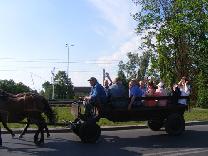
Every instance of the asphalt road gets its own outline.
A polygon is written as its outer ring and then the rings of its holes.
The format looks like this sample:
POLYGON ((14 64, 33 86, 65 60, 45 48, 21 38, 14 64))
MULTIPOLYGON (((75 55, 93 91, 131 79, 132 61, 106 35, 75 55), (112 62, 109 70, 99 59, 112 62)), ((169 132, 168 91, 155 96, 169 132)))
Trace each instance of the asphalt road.
POLYGON ((0 148, 0 156, 28 156, 32 155, 43 156, 137 156, 141 155, 148 156, 163 155, 170 156, 187 155, 208 156, 208 125, 202 125, 200 126, 187 126, 184 134, 178 137, 168 136, 163 130, 158 132, 154 132, 148 129, 121 130, 115 131, 103 131, 100 140, 95 144, 84 144, 80 142, 79 138, 72 133, 53 133, 50 138, 46 138, 44 146, 39 147, 35 146, 33 142, 33 134, 27 134, 24 139, 20 140, 16 137, 17 138, 12 139, 10 135, 6 134, 2 134, 3 142, 3 147, 0 148))

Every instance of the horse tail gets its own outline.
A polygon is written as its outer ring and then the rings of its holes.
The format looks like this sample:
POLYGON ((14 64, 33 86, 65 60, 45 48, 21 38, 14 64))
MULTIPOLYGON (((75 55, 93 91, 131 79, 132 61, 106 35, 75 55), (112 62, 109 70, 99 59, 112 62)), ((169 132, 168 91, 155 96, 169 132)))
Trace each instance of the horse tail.
POLYGON ((48 100, 43 97, 43 100, 42 100, 44 104, 44 110, 43 111, 45 115, 46 115, 49 120, 50 123, 53 124, 55 123, 55 114, 50 105, 48 102, 48 100))

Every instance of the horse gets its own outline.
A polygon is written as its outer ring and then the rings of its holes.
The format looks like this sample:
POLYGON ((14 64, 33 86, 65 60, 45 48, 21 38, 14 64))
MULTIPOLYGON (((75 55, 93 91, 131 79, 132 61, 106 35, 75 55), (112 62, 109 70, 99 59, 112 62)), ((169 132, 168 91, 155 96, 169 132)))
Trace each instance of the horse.
MULTIPOLYGON (((0 120, 5 128, 10 132, 13 137, 15 135, 14 134, 11 129, 8 128, 7 123, 8 122, 17 122, 21 121, 26 118, 31 122, 29 123, 33 123, 37 125, 38 129, 35 133, 34 138, 34 142, 36 145, 40 145, 44 143, 44 130, 47 126, 47 125, 44 118, 43 119, 42 113, 44 113, 48 118, 51 123, 54 123, 55 119, 54 113, 49 105, 48 101, 42 96, 38 94, 34 93, 23 93, 15 95, 10 93, 5 92, 1 90, 0 91, 0 120), (40 132, 41 133, 41 137, 39 141, 38 136, 40 132)), ((23 134, 27 131, 23 131, 22 134, 23 134)), ((0 135, 0 139, 1 141, 1 137, 0 135)), ((1 126, 0 129, 1 131, 1 126)))
MULTIPOLYGON (((27 118, 27 121, 25 126, 24 129, 19 136, 19 139, 24 137, 23 136, 23 134, 24 136, 27 131, 28 126, 29 127, 32 122, 30 118, 27 118)), ((31 94, 32 93, 20 93, 16 95, 10 94, 12 93, 7 93, 7 96, 13 97, 14 98, 19 97, 23 97, 23 96, 31 94)), ((15 136, 14 132, 9 128, 5 122, 2 123, 5 129, 9 132, 10 132, 10 133, 12 136, 13 138, 15 136)), ((51 137, 50 136, 49 130, 46 124, 44 128, 46 133, 47 133, 47 137, 51 137)), ((0 92, 1 94, 1 90, 0 92)))

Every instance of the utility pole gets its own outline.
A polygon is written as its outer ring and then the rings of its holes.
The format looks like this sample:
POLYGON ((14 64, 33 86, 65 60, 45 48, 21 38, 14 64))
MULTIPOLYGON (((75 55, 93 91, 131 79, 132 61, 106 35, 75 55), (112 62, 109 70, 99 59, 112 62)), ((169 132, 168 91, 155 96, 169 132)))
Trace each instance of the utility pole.
POLYGON ((54 82, 55 73, 54 75, 55 70, 55 66, 51 72, 52 76, 52 100, 56 99, 54 98, 55 96, 55 89, 54 85, 55 81, 54 82))
POLYGON ((105 78, 106 76, 105 69, 103 69, 103 87, 104 85, 105 78))
POLYGON ((65 45, 67 48, 68 55, 67 59, 68 57, 67 62, 67 76, 69 79, 69 47, 74 46, 74 44, 68 44, 66 41, 65 45))

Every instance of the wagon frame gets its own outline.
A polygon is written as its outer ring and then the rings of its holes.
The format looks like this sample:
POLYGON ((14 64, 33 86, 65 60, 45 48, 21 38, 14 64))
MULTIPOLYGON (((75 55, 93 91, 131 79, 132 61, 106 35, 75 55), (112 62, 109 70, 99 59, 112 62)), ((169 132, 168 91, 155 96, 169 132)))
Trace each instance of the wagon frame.
MULTIPOLYGON (((78 102, 72 104, 71 113, 77 118, 72 122, 70 122, 70 126, 73 132, 80 137, 81 141, 87 143, 95 143, 101 135, 101 130, 100 126, 96 122, 101 118, 105 118, 111 121, 115 122, 138 121, 146 121, 149 128, 154 131, 159 131, 163 126, 168 135, 176 136, 182 134, 185 130, 185 126, 184 113, 188 106, 186 105, 182 105, 177 103, 178 99, 189 99, 189 96, 184 97, 179 97, 176 99, 171 96, 160 96, 156 97, 141 97, 136 100, 158 100, 156 101, 163 100, 167 100, 167 106, 160 106, 150 107, 142 106, 131 110, 123 109, 112 108, 111 104, 112 100, 122 100, 121 98, 113 99, 108 102, 108 105, 105 105, 105 107, 101 107, 101 110, 98 112, 95 106, 94 113, 91 117, 83 118, 82 109, 82 103, 78 102)), ((129 99, 123 98, 124 101, 129 99)))

